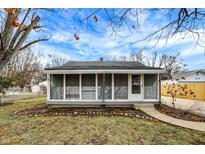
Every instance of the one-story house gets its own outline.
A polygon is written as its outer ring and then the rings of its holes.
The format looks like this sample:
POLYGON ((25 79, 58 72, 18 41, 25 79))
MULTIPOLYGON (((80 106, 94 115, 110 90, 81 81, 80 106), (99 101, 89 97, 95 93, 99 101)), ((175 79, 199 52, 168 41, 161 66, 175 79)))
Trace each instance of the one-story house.
POLYGON ((61 66, 49 68, 45 68, 45 72, 47 75, 48 86, 47 89, 47 104, 51 104, 86 105, 121 105, 144 104, 159 104, 161 100, 160 93, 160 74, 166 73, 163 69, 159 68, 151 67, 146 66, 139 62, 133 61, 105 61, 104 62, 102 58, 100 61, 69 61, 61 66))

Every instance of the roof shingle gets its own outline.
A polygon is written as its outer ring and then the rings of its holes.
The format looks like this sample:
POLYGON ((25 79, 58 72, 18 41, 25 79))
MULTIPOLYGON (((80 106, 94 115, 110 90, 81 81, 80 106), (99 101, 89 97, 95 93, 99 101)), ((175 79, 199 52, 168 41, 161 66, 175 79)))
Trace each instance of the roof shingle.
POLYGON ((61 66, 48 68, 45 68, 45 70, 78 70, 101 69, 141 69, 162 70, 161 68, 145 66, 145 65, 139 62, 135 61, 69 61, 67 62, 61 66))

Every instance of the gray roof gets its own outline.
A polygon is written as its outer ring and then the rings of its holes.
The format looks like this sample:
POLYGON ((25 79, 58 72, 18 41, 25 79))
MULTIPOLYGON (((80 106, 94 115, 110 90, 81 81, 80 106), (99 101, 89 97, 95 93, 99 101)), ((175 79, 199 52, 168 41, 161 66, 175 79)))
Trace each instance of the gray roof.
POLYGON ((179 79, 190 74, 197 73, 198 72, 205 73, 205 69, 196 69, 198 70, 193 70, 183 71, 176 74, 174 74, 171 76, 175 79, 179 79))
POLYGON ((81 70, 98 69, 138 69, 159 70, 163 70, 160 68, 146 66, 143 64, 139 62, 135 61, 68 61, 68 62, 62 65, 62 66, 47 68, 44 69, 47 70, 81 70))

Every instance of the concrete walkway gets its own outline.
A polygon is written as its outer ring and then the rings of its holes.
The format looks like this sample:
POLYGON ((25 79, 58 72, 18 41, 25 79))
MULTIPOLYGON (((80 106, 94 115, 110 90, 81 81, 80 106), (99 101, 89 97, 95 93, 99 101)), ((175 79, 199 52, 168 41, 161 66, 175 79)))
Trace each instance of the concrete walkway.
POLYGON ((205 131, 205 122, 195 122, 187 121, 179 119, 174 118, 166 115, 162 113, 161 113, 152 107, 136 107, 136 109, 139 109, 143 111, 149 115, 157 119, 166 123, 168 123, 178 126, 191 129, 201 131, 205 131))
MULTIPOLYGON (((205 116, 205 101, 194 100, 188 99, 176 98, 176 100, 175 104, 176 108, 188 111, 189 112, 190 112, 203 116, 205 116)), ((162 96, 162 104, 163 104, 173 107, 172 103, 172 99, 173 98, 169 97, 162 96)))

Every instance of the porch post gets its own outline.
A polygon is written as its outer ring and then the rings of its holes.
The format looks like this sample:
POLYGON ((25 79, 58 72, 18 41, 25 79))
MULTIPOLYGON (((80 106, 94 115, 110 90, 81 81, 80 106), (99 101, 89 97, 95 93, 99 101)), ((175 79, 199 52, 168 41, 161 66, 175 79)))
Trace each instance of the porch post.
POLYGON ((96 81, 95 85, 96 85, 95 89, 96 93, 96 100, 98 100, 98 74, 96 72, 96 77, 95 81, 96 81))
POLYGON ((114 100, 114 73, 112 73, 112 100, 114 100))
POLYGON ((50 74, 47 74, 47 100, 50 100, 50 74))
POLYGON ((103 103, 104 101, 105 97, 104 99, 105 95, 105 73, 103 73, 103 83, 102 87, 103 91, 103 103))
POLYGON ((141 78, 142 84, 141 82, 142 86, 141 90, 142 96, 142 101, 144 101, 144 74, 141 74, 141 78))
POLYGON ((79 74, 79 99, 82 100, 82 74, 79 74))
POLYGON ((161 101, 161 86, 160 75, 158 73, 158 100, 161 101))
POLYGON ((63 87, 63 98, 65 101, 66 97, 66 74, 64 74, 63 87))

